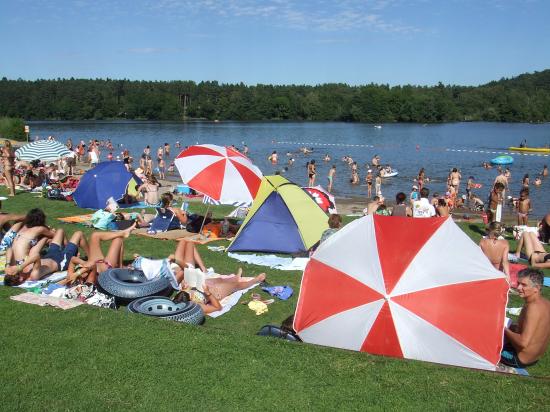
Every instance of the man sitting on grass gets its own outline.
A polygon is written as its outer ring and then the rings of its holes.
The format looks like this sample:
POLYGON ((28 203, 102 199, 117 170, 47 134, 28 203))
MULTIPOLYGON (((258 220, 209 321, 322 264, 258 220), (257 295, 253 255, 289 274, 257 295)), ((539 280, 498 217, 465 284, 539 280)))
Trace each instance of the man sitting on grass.
POLYGON ((542 296, 543 274, 540 270, 528 268, 518 272, 518 288, 519 296, 524 299, 525 303, 523 307, 517 324, 513 324, 510 328, 504 328, 505 342, 501 355, 501 363, 516 368, 524 368, 534 365, 543 355, 550 341, 550 302, 542 296))

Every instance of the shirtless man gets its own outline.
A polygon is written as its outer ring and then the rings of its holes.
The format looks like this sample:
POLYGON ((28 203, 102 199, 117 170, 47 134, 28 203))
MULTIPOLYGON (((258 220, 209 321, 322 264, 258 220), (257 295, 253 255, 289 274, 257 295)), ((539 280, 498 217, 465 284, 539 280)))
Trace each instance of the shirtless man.
POLYGON ((437 201, 437 205, 435 208, 437 216, 442 217, 446 217, 450 215, 450 212, 449 207, 445 199, 441 198, 440 197, 437 201))
POLYGON ((368 203, 366 208, 364 209, 363 213, 367 215, 374 215, 379 206, 384 203, 382 202, 379 196, 374 196, 372 201, 368 203))
POLYGON ((332 165, 331 169, 329 170, 328 177, 328 184, 327 189, 329 193, 332 191, 334 179, 336 171, 336 165, 332 165))
POLYGON ((501 363, 516 368, 524 368, 534 365, 543 355, 550 341, 550 302, 542 296, 543 274, 540 270, 528 268, 520 271, 518 275, 518 288, 519 295, 525 302, 517 323, 504 330, 505 342, 501 355, 501 363))
POLYGON ((503 228, 499 222, 491 222, 487 229, 487 236, 479 241, 479 245, 483 252, 487 257, 496 269, 501 271, 506 274, 507 278, 509 277, 509 260, 508 262, 509 245, 507 241, 500 237, 503 228))
POLYGON ((505 193, 506 189, 507 190, 509 183, 509 177, 507 177, 507 175, 506 170, 501 170, 499 175, 495 178, 494 185, 494 187, 497 183, 501 183, 503 186, 503 191, 502 195, 504 199, 505 193))

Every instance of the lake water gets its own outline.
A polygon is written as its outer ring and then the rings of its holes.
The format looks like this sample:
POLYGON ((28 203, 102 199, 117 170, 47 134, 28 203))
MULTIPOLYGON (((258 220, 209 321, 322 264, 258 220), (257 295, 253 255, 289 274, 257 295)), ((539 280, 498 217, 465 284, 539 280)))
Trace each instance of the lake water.
MULTIPOLYGON (((333 191, 336 196, 366 196, 367 191, 364 182, 366 171, 365 163, 369 162, 374 154, 378 154, 383 164, 389 164, 400 171, 397 177, 384 179, 382 190, 384 196, 393 199, 398 190, 410 194, 414 178, 422 166, 426 169, 426 175, 433 180, 425 185, 433 192, 444 192, 446 180, 450 167, 460 168, 463 178, 462 193, 468 176, 472 175, 484 187, 476 191, 484 201, 497 173, 496 167, 487 171, 480 165, 506 151, 507 147, 519 145, 522 139, 527 139, 528 146, 542 146, 550 144, 550 124, 457 123, 430 125, 402 124, 383 124, 381 129, 370 124, 293 122, 261 122, 253 123, 231 122, 124 122, 30 122, 32 137, 53 135, 62 142, 70 137, 75 142, 92 139, 109 139, 118 146, 116 155, 125 147, 129 148, 133 157, 137 159, 146 145, 150 145, 153 153, 166 142, 170 144, 174 153, 174 143, 179 140, 183 146, 201 143, 241 146, 245 143, 249 146, 251 158, 265 175, 283 170, 287 161, 286 152, 294 152, 295 163, 282 173, 291 180, 302 185, 307 185, 306 162, 314 158, 317 164, 317 182, 326 186, 329 167, 335 163, 337 170, 333 191), (349 184, 351 171, 340 159, 349 154, 360 166, 361 185, 349 184), (279 153, 279 165, 273 165, 266 159, 274 149, 279 153), (313 147, 314 153, 308 156, 297 153, 300 146, 313 147), (322 159, 327 152, 333 160, 326 164, 322 159)), ((549 155, 526 155, 511 153, 515 162, 510 167, 512 174, 511 186, 512 195, 518 196, 524 174, 529 174, 531 182, 550 161, 549 155)), ((533 216, 541 217, 550 211, 550 178, 546 178, 540 187, 531 186, 531 198, 533 205, 533 216)), ((103 151, 102 158, 106 158, 107 152, 103 151)))

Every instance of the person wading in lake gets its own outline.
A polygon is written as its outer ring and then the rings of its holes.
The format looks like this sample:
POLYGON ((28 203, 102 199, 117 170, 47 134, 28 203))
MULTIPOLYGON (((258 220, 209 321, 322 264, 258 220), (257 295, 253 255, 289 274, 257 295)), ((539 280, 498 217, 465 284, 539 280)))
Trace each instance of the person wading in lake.
POLYGON ((328 184, 327 189, 329 193, 332 191, 333 185, 333 181, 335 176, 336 170, 336 166, 334 165, 333 164, 330 170, 329 169, 328 178, 328 184))

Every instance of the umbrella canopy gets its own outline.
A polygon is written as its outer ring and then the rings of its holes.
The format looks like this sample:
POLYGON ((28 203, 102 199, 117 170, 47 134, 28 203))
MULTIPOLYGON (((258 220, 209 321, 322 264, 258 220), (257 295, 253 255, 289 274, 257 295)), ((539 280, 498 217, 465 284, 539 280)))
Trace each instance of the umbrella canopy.
POLYGON ((262 177, 261 171, 245 156, 232 148, 207 144, 192 146, 180 153, 174 161, 184 183, 196 190, 223 204, 232 204, 236 202, 251 203, 259 188, 262 177))
POLYGON ((17 159, 25 161, 41 160, 44 161, 54 161, 71 154, 70 150, 63 144, 54 140, 40 140, 25 145, 15 151, 17 159))
POLYGON ((508 286, 503 273, 495 269, 481 251, 450 218, 415 219, 374 215, 359 219, 349 224, 323 242, 313 255, 304 272, 294 323, 294 327, 303 341, 318 344, 378 354, 481 369, 494 369, 500 357, 508 286))
POLYGON ((319 185, 314 187, 303 187, 303 190, 306 191, 321 208, 325 213, 334 214, 338 214, 336 207, 335 200, 334 196, 325 190, 322 186, 319 185))
POLYGON ((116 161, 108 161, 99 163, 95 168, 89 170, 83 175, 77 188, 73 194, 73 198, 78 206, 83 208, 100 209, 105 207, 108 199, 111 197, 118 201, 123 197, 126 192, 130 182, 134 185, 141 185, 141 180, 136 176, 128 171, 122 162, 116 161))

